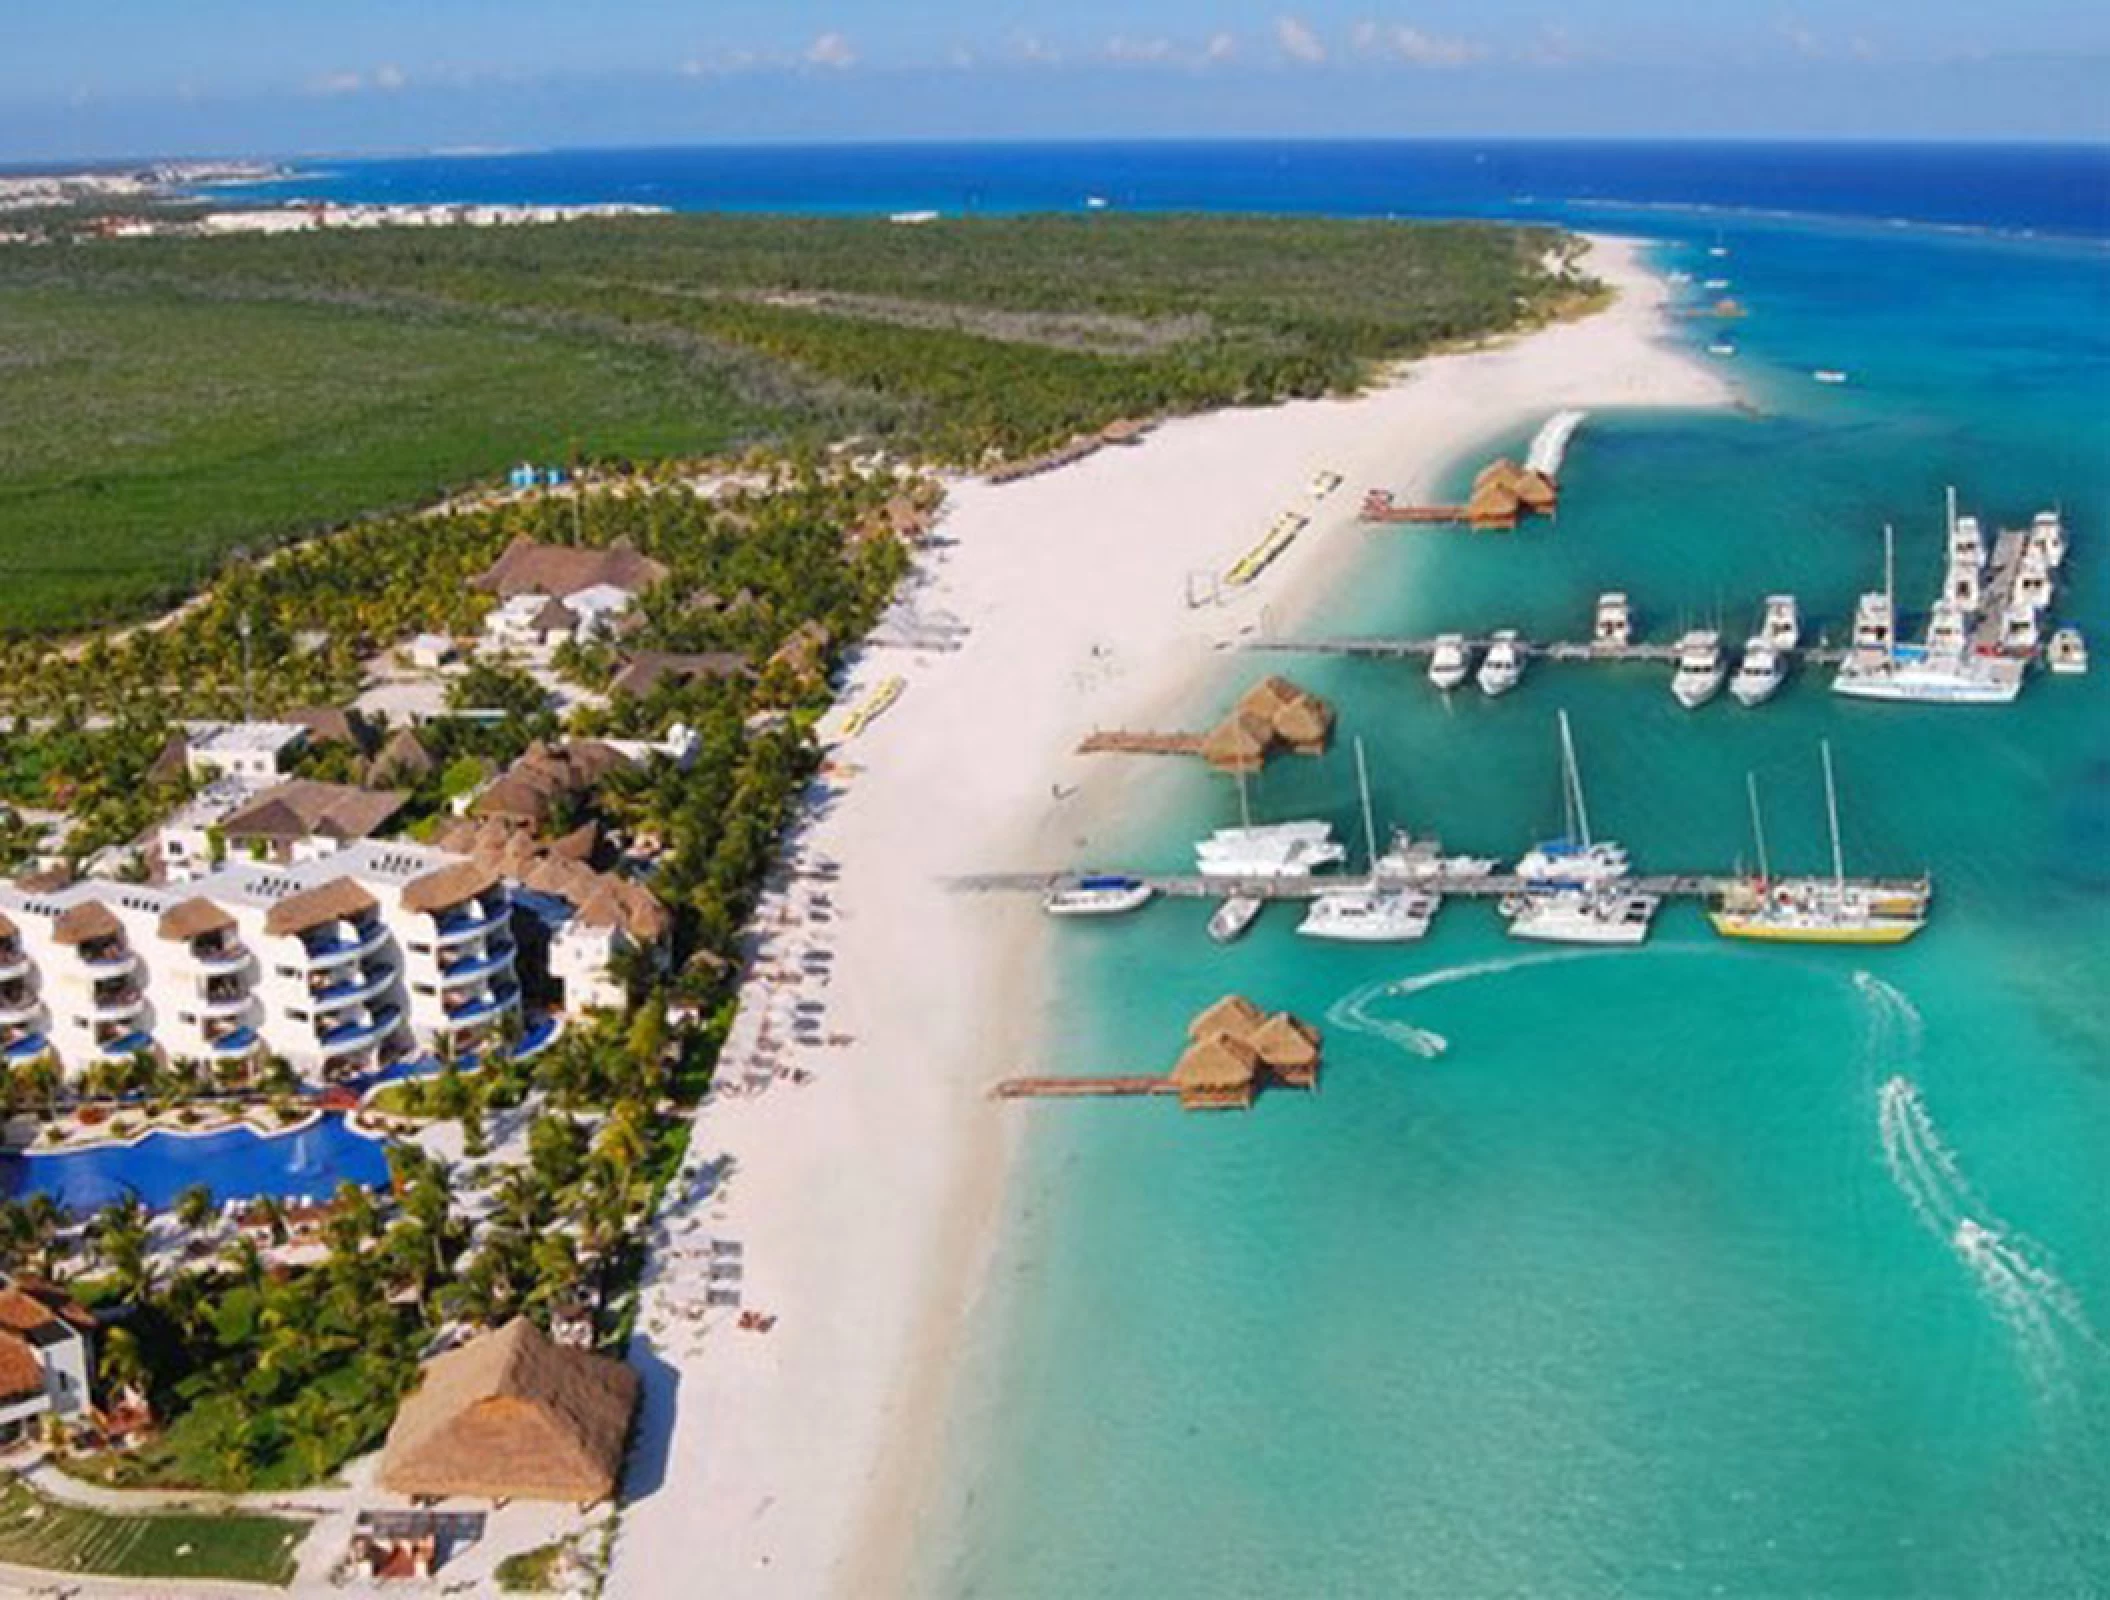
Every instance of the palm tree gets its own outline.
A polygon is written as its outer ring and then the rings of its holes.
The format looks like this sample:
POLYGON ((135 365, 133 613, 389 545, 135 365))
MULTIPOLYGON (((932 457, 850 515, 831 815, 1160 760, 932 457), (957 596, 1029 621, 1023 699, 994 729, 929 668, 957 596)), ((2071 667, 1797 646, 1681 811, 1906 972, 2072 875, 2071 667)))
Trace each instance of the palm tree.
POLYGON ((151 1373, 145 1361, 137 1335, 131 1328, 118 1323, 105 1328, 98 1339, 97 1360, 97 1376, 106 1395, 125 1389, 133 1390, 142 1396, 148 1395, 151 1387, 151 1373))
POLYGON ((213 1192, 206 1184, 194 1184, 183 1190, 179 1196, 174 1211, 176 1222, 185 1230, 195 1233, 205 1228, 215 1219, 216 1209, 213 1192))

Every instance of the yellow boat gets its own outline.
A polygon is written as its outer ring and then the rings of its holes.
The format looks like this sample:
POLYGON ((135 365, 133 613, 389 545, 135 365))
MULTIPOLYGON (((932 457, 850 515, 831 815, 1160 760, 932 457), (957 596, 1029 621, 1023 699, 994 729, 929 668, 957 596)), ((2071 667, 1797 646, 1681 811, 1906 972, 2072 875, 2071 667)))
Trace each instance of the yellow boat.
POLYGON ((1769 910, 1751 914, 1718 910, 1708 913, 1716 932, 1725 937, 1778 942, 1872 945, 1901 943, 1913 936, 1925 925, 1922 919, 1876 916, 1843 916, 1833 921, 1820 916, 1803 918, 1778 915, 1769 910))

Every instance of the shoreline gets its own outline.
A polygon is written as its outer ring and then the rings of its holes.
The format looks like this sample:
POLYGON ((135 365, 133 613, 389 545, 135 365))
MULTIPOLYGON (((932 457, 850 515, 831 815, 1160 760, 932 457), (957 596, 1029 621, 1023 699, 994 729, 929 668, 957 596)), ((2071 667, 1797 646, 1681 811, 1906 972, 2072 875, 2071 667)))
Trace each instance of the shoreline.
POLYGON ((1142 444, 1004 486, 959 482, 909 593, 916 604, 957 614, 972 630, 957 653, 867 649, 841 695, 854 704, 892 675, 906 680, 900 702, 832 754, 846 775, 803 834, 801 848, 842 862, 826 914, 786 933, 837 952, 831 980, 797 985, 853 1043, 794 1052, 812 1081, 722 1103, 715 1094, 696 1122, 688 1171, 713 1174, 693 1225, 742 1243, 745 1304, 782 1317, 783 1327, 756 1337, 720 1314, 683 1350, 648 1330, 674 1326, 688 1285, 656 1249, 635 1349, 647 1374, 640 1497, 626 1508, 613 1555, 611 1593, 872 1594, 904 1591, 941 1449, 960 1336, 984 1296, 1008 1170, 1027 1118, 985 1098, 988 1083, 1032 1060, 1052 981, 1046 927, 1034 906, 951 895, 940 880, 954 873, 1072 862, 1122 811, 1146 764, 1070 753, 1093 726, 1161 725, 1206 689, 1227 640, 1310 611, 1368 549, 1354 517, 1367 486, 1420 495, 1475 449, 1566 404, 1600 409, 1729 407, 1735 394, 1721 376, 1665 339, 1668 284, 1645 268, 1637 242, 1593 236, 1588 267, 1617 292, 1608 309, 1471 351, 1427 358, 1364 394, 1166 421, 1142 444), (1262 578, 1213 607, 1184 604, 1189 574, 1222 571, 1289 505, 1312 521, 1262 578), (1345 480, 1317 503, 1306 486, 1323 469, 1345 480))

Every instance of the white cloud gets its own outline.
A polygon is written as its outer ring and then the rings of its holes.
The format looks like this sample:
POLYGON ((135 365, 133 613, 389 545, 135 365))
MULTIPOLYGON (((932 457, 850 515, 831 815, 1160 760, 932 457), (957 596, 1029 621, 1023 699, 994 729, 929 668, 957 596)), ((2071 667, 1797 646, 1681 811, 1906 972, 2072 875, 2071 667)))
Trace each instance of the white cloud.
POLYGON ((1317 64, 1327 59, 1325 46, 1310 26, 1298 17, 1284 14, 1277 19, 1275 26, 1276 41, 1282 52, 1293 60, 1308 64, 1317 64))
POLYGON ((1165 62, 1173 58, 1175 51, 1171 40, 1161 37, 1138 38, 1126 35, 1115 35, 1105 44, 1104 55, 1111 61, 1128 64, 1165 62))
POLYGON ((1806 57, 1814 58, 1824 55, 1824 47, 1818 36, 1798 19, 1790 18, 1781 23, 1778 30, 1781 36, 1797 53, 1806 57))
POLYGON ((394 91, 403 88, 407 81, 406 75, 400 67, 393 64, 384 64, 375 70, 372 80, 373 88, 382 91, 394 91))
POLYGON ((846 36, 838 31, 828 31, 819 35, 806 50, 805 59, 810 64, 835 69, 845 69, 855 64, 857 56, 846 36))
POLYGON ((1363 21, 1355 27, 1352 39, 1359 54, 1389 59, 1422 68, 1452 68, 1466 65, 1483 54, 1480 47, 1464 39, 1428 34, 1406 24, 1363 21))
POLYGON ((1224 62, 1233 58, 1237 50, 1236 38, 1230 32, 1216 32, 1207 42, 1203 51, 1203 60, 1212 63, 1224 62))
POLYGON ((359 72, 341 71, 325 75, 313 81, 310 87, 314 93, 332 96, 358 93, 365 88, 365 80, 359 72))
POLYGON ((1018 34, 1012 40, 1012 54, 1016 59, 1037 64, 1051 65, 1059 63, 1062 59, 1061 52, 1048 44, 1037 35, 1029 34, 1018 34))

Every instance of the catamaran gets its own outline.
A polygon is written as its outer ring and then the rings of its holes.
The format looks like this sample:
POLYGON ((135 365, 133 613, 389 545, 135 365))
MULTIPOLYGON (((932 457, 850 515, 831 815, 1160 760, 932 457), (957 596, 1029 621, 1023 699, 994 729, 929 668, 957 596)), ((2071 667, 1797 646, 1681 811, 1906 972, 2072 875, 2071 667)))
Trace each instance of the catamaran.
POLYGON ((1121 914, 1138 909, 1150 900, 1156 892, 1148 883, 1130 876, 1097 875, 1082 877, 1073 884, 1051 888, 1043 897, 1043 910, 1052 916, 1076 916, 1121 914))
POLYGON ((1780 653, 1764 636, 1754 636, 1746 641, 1741 659, 1730 683, 1730 692, 1741 705, 1751 707, 1764 703, 1776 693, 1784 680, 1784 670, 1780 653))
POLYGON ((1463 634, 1450 633, 1441 635, 1436 639, 1428 670, 1429 681, 1438 689, 1447 692, 1457 688, 1464 682, 1471 668, 1471 653, 1463 634))
POLYGON ((1832 877, 1772 880, 1755 778, 1747 773, 1747 791, 1759 865, 1757 878, 1732 880, 1722 886, 1717 907, 1709 912, 1711 923, 1722 936, 1785 942, 1888 944, 1908 940, 1924 926, 1932 882, 1874 887, 1847 884, 1844 872, 1830 741, 1821 743, 1833 864, 1832 877))
POLYGON ((1727 669, 1722 657, 1719 633, 1713 630, 1690 630, 1679 640, 1677 665, 1672 682, 1672 694, 1685 709, 1694 709, 1712 699, 1721 688, 1727 675, 1727 669))
POLYGON ((1645 940, 1661 900, 1658 895, 1617 885, 1588 889, 1569 889, 1546 893, 1506 896, 1500 908, 1509 919, 1508 931, 1511 937, 1548 942, 1636 946, 1645 940))
POLYGON ((1631 868, 1625 849, 1612 841, 1593 841, 1567 714, 1559 712, 1562 771, 1564 830, 1562 837, 1537 844, 1516 863, 1512 874, 1533 889, 1589 888, 1608 884, 1626 876, 1631 868))
POLYGON ((1521 678, 1524 663, 1516 630, 1499 630, 1492 635, 1490 646, 1478 670, 1476 681, 1483 693, 1492 698, 1505 694, 1515 687, 1521 678))
POLYGON ((1499 866, 1497 859, 1460 854, 1444 854, 1440 840, 1433 837, 1414 838, 1406 829, 1394 828, 1386 851, 1375 862, 1375 876, 1385 880, 1439 884, 1447 880, 1484 878, 1495 874, 1499 866))
POLYGON ((1311 902, 1296 932, 1309 937, 1351 942, 1403 942, 1423 938, 1442 902, 1439 895, 1423 889, 1384 884, 1378 875, 1375 827, 1363 745, 1358 737, 1355 748, 1369 878, 1365 883, 1319 894, 1311 902))
POLYGON ((1314 871, 1345 860, 1346 849, 1332 838, 1332 825, 1319 819, 1256 825, 1251 822, 1244 777, 1239 778, 1241 825, 1218 829, 1195 846, 1197 869, 1202 876, 1251 879, 1307 876, 1314 871))

